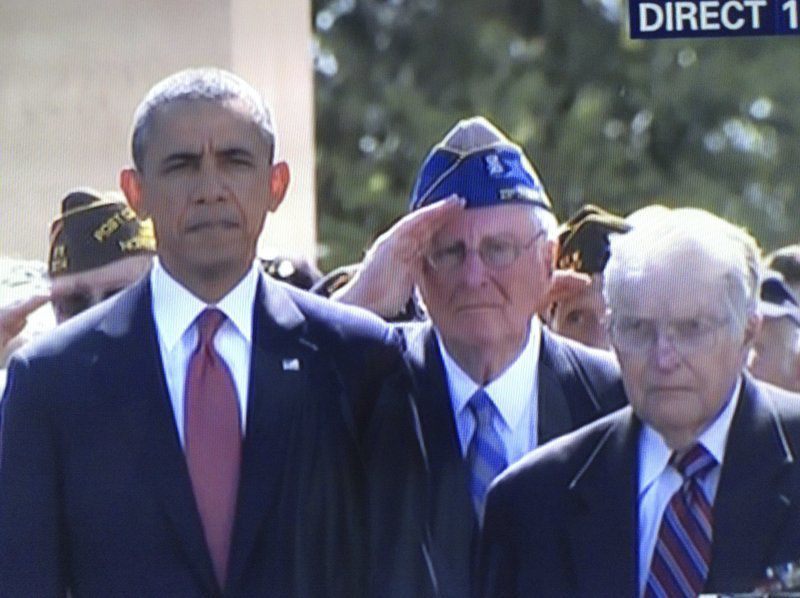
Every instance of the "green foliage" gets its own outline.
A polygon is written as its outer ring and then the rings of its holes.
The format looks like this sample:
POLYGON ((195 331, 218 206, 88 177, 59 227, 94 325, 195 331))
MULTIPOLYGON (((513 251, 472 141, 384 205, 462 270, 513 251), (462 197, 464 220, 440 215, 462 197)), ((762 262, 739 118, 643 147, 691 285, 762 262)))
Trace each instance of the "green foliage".
POLYGON ((767 250, 798 240, 800 196, 800 79, 800 48, 797 37, 740 39, 633 41, 627 38, 625 0, 315 0, 318 203, 323 269, 358 260, 375 235, 404 213, 417 168, 427 152, 458 119, 482 113, 524 147, 540 172, 562 220, 585 202, 594 202, 622 215, 649 203, 703 206, 751 230, 767 250))

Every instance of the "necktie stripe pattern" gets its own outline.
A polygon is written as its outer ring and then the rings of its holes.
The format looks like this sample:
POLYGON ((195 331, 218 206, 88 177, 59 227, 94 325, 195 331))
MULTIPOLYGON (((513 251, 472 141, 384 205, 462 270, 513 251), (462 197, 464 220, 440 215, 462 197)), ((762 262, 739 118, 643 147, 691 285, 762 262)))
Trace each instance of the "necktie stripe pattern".
POLYGON ((715 459, 705 448, 698 444, 679 459, 673 458, 671 462, 684 478, 683 484, 673 495, 664 512, 644 594, 646 598, 654 597, 663 598, 696 597, 701 591, 708 575, 708 569, 711 559, 712 533, 712 507, 699 481, 705 475, 717 464, 715 459))
POLYGON ((218 582, 223 588, 227 572, 227 565, 237 497, 241 456, 241 429, 239 407, 234 383, 227 365, 214 348, 213 339, 225 319, 224 314, 217 309, 207 309, 197 318, 198 340, 197 346, 189 361, 185 390, 185 452, 196 503, 203 526, 205 536, 218 582))
POLYGON ((469 398, 468 407, 476 422, 476 428, 469 445, 467 455, 467 461, 471 472, 470 489, 473 502, 478 519, 482 520, 487 490, 492 481, 507 467, 507 461, 505 449, 502 439, 494 427, 493 422, 497 409, 484 389, 479 389, 469 398))

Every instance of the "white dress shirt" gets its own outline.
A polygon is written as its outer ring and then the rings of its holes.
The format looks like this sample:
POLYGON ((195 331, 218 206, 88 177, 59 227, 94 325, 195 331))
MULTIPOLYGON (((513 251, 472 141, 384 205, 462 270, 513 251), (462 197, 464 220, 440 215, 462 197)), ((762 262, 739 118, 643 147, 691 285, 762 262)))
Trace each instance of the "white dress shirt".
MULTIPOLYGON (((541 330, 538 318, 533 318, 527 341, 520 354, 504 372, 484 388, 500 414, 493 419, 494 426, 504 444, 508 465, 513 463, 537 446, 538 393, 537 388, 541 330)), ((462 454, 466 458, 470 441, 475 431, 476 422, 468 406, 469 398, 481 387, 453 360, 437 333, 437 339, 442 357, 462 454)))
MULTIPOLYGON (((683 478, 669 463, 672 452, 659 433, 647 425, 643 425, 638 448, 639 470, 639 595, 643 594, 649 573, 650 565, 657 540, 663 514, 674 493, 682 486, 683 478)), ((699 481, 711 504, 713 505, 717 490, 725 451, 725 447, 731 423, 738 401, 741 385, 741 377, 735 386, 732 396, 717 417, 698 438, 698 443, 702 444, 717 460, 718 466, 713 469, 699 481)))
POLYGON ((198 333, 195 320, 205 308, 216 308, 223 312, 226 318, 214 338, 214 348, 226 363, 233 379, 237 395, 242 431, 245 432, 252 340, 253 308, 260 273, 255 264, 235 287, 215 305, 208 305, 176 281, 161 265, 156 258, 150 276, 153 313, 166 380, 181 445, 184 446, 184 390, 189 360, 197 345, 198 333))

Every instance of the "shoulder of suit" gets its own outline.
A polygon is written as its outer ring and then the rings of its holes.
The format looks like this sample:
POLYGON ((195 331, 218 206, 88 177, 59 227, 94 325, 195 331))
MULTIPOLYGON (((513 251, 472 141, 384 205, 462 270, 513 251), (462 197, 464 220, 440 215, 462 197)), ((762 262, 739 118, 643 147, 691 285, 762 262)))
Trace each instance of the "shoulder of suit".
POLYGON ((47 332, 35 337, 18 350, 17 354, 25 360, 32 361, 39 359, 55 358, 65 360, 72 354, 94 346, 101 337, 99 330, 104 322, 115 321, 120 313, 128 313, 129 308, 128 302, 135 299, 135 292, 133 288, 129 288, 109 299, 94 306, 66 321, 47 332))
POLYGON ((562 479, 572 478, 602 442, 605 442, 615 427, 626 424, 631 418, 631 408, 626 406, 565 435, 556 438, 535 449, 505 471, 499 478, 505 480, 504 484, 516 484, 523 483, 527 480, 551 479, 555 476, 562 479))
POLYGON ((619 373, 619 368, 617 360, 612 351, 603 350, 587 346, 579 342, 560 335, 548 329, 543 328, 543 346, 556 350, 553 352, 565 352, 570 354, 577 362, 591 366, 601 368, 610 372, 619 373))
POLYGON ((755 389, 760 399, 768 402, 775 410, 782 419, 797 422, 800 426, 800 393, 793 392, 771 384, 748 376, 748 384, 755 389))
POLYGON ((342 350, 333 357, 344 360, 362 360, 384 354, 387 359, 399 358, 399 351, 401 340, 395 330, 386 322, 371 312, 361 308, 336 302, 281 282, 272 282, 288 293, 291 299, 306 319, 307 331, 311 339, 320 341, 324 345, 335 350, 338 345, 342 350))

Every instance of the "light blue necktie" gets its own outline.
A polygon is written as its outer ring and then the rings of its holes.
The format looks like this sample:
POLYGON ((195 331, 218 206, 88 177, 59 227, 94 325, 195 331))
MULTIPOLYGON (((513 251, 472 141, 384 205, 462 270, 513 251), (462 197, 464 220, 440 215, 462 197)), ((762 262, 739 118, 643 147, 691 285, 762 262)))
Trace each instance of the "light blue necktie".
POLYGON ((505 448, 499 433, 495 429, 493 421, 497 413, 496 407, 484 389, 480 388, 470 398, 467 405, 475 420, 476 427, 468 448, 467 461, 471 474, 470 487, 472 499, 478 519, 482 522, 484 508, 487 490, 491 482, 508 466, 505 448))

